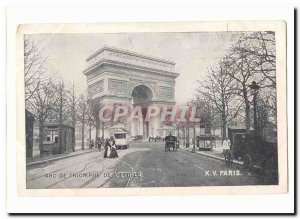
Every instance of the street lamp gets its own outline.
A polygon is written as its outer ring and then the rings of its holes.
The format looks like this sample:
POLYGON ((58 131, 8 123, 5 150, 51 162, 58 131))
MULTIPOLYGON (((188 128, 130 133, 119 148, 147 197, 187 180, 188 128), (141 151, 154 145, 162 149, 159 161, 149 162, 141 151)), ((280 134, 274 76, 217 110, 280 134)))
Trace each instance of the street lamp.
POLYGON ((257 81, 253 81, 251 85, 249 86, 252 91, 253 97, 254 114, 254 130, 256 136, 257 134, 257 117, 256 113, 257 99, 258 89, 259 91, 260 87, 256 82, 257 81))

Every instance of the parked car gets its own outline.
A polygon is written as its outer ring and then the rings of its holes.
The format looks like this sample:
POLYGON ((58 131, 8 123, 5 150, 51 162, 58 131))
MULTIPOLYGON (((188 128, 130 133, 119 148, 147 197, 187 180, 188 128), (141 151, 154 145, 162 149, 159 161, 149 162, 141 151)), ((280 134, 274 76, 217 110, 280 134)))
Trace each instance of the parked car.
POLYGON ((234 159, 240 160, 244 163, 244 167, 248 169, 252 168, 254 165, 262 167, 265 172, 272 173, 277 173, 278 165, 278 159, 277 142, 268 141, 262 137, 253 134, 239 133, 233 133, 231 141, 231 151, 232 149, 234 159))

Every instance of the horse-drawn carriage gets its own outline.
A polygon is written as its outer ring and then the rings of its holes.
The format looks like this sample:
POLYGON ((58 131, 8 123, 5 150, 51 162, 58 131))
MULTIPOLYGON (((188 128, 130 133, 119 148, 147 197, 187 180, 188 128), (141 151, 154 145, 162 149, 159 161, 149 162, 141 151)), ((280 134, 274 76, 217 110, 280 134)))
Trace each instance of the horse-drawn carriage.
POLYGON ((177 151, 178 144, 177 137, 174 136, 170 134, 171 135, 166 136, 165 139, 165 151, 170 151, 170 150, 172 147, 173 151, 177 151))

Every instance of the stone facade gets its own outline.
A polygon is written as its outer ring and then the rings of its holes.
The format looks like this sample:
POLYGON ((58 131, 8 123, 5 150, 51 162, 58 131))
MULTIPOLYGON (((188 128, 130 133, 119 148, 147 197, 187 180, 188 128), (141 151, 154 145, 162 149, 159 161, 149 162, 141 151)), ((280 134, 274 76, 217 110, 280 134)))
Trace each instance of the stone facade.
MULTIPOLYGON (((114 48, 104 47, 88 57, 86 60, 87 66, 83 73, 87 77, 87 81, 89 92, 93 99, 96 99, 104 104, 110 104, 119 103, 129 105, 133 104, 133 91, 138 92, 135 89, 141 85, 147 87, 148 92, 151 97, 151 101, 146 104, 149 105, 153 104, 174 105, 175 103, 174 97, 175 93, 175 79, 180 75, 175 72, 175 63, 165 60, 139 54, 114 48)), ((132 136, 137 135, 142 135, 145 137, 155 136, 155 129, 159 129, 159 124, 147 124, 148 127, 146 131, 141 127, 139 132, 131 133, 132 136)), ((129 129, 139 126, 136 124, 127 124, 129 129)), ((140 125, 145 127, 145 123, 140 125)))

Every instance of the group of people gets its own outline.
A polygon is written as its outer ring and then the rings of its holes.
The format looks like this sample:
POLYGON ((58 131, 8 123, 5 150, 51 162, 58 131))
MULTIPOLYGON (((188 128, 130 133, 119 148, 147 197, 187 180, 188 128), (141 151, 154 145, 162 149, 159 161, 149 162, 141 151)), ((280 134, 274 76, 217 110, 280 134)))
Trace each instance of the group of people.
POLYGON ((118 158, 118 154, 117 152, 115 143, 116 143, 114 138, 112 136, 111 138, 107 138, 105 141, 104 152, 104 158, 118 158))
POLYGON ((162 141, 164 142, 165 140, 164 136, 163 138, 159 136, 155 137, 156 138, 152 137, 149 137, 148 140, 150 142, 155 141, 153 142, 162 141))
MULTIPOLYGON (((103 142, 104 144, 104 158, 118 158, 118 154, 116 148, 116 142, 114 138, 113 137, 105 139, 105 140, 99 137, 96 141, 96 147, 99 151, 100 153, 103 142)), ((89 146, 90 148, 94 148, 94 140, 92 139, 89 146)))
MULTIPOLYGON (((101 145, 102 147, 103 139, 102 141, 100 137, 98 137, 96 141, 96 147, 100 152, 101 149, 101 145)), ((94 139, 91 139, 89 145, 90 150, 92 148, 94 148, 94 139)))

